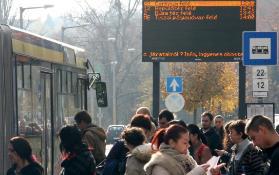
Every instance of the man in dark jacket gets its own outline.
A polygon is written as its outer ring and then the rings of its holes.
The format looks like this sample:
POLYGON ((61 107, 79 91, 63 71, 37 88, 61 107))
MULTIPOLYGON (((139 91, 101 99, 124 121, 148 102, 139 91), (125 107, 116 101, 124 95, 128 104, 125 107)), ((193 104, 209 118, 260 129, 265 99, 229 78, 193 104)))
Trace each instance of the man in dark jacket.
POLYGON ((82 132, 82 136, 83 142, 84 142, 88 145, 90 149, 93 149, 92 153, 96 161, 96 163, 97 165, 105 159, 105 154, 106 144, 105 142, 106 138, 106 134, 103 128, 100 127, 91 123, 92 122, 91 117, 86 111, 82 111, 78 113, 77 113, 74 118, 76 122, 78 127, 80 128, 82 132))
POLYGON ((166 128, 168 127, 168 123, 173 120, 174 120, 174 116, 173 113, 166 109, 162 109, 164 110, 161 110, 159 114, 158 119, 159 128, 166 128))
POLYGON ((212 126, 213 119, 213 115, 209 112, 204 112, 201 116, 201 123, 202 127, 201 130, 204 135, 205 136, 207 141, 207 145, 208 145, 211 151, 212 155, 217 155, 215 151, 215 149, 222 149, 220 137, 212 126))
POLYGON ((220 115, 218 115, 214 117, 214 128, 217 133, 220 137, 220 141, 222 142, 220 142, 223 149, 224 130, 224 125, 223 127, 224 123, 224 117, 220 115))
POLYGON ((246 131, 252 141, 253 141, 254 145, 258 146, 263 149, 263 150, 267 157, 270 164, 269 171, 268 169, 267 175, 278 175, 279 173, 279 168, 278 164, 279 160, 279 136, 277 132, 275 130, 272 123, 269 118, 262 115, 256 115, 247 123, 246 127, 246 131))

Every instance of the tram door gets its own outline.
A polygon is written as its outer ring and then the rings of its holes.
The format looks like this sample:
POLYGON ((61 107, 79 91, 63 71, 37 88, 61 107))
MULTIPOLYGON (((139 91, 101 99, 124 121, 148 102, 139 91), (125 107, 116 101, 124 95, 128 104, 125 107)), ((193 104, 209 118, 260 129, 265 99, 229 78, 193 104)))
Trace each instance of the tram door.
MULTIPOLYGON (((51 130, 52 126, 52 84, 52 73, 42 72, 42 67, 19 62, 17 62, 17 84, 18 112, 18 134, 24 137, 28 140, 31 145, 33 154, 43 167, 45 171, 44 175, 48 175, 52 174, 52 136, 51 130)), ((49 71, 48 69, 45 71, 49 71)))
POLYGON ((52 173, 52 131, 51 133, 52 127, 52 78, 52 74, 46 73, 41 73, 40 79, 41 91, 41 106, 43 122, 42 143, 42 158, 41 162, 43 167, 44 167, 45 173, 47 175, 51 175, 52 173))

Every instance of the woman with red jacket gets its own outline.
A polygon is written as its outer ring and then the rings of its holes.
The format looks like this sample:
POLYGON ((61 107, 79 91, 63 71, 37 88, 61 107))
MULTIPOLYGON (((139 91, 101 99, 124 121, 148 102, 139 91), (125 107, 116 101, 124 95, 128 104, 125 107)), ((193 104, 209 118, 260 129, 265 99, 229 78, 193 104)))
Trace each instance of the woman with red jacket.
POLYGON ((189 134, 190 142, 190 152, 194 159, 196 160, 197 164, 203 164, 207 162, 212 156, 210 148, 206 145, 206 139, 201 132, 198 126, 194 124, 189 124, 191 125, 188 125, 189 134))

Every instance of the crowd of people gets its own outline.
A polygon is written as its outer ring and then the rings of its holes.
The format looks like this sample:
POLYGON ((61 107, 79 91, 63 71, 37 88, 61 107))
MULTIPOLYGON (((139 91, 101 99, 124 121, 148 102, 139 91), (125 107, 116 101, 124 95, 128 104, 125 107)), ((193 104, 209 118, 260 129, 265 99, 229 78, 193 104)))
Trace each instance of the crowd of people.
MULTIPOLYGON (((201 129, 195 124, 187 124, 181 120, 175 120, 173 113, 165 109, 160 112, 157 121, 151 116, 149 109, 144 106, 138 109, 125 130, 121 133, 121 139, 115 142, 107 156, 105 155, 106 143, 106 134, 103 128, 96 125, 92 124, 91 116, 85 111, 81 111, 75 115, 76 126, 66 126, 61 129, 59 134, 61 155, 63 160, 61 164, 62 170, 59 175, 204 175, 209 172, 213 175, 279 175, 279 166, 275 166, 279 159, 279 136, 269 118, 262 115, 257 115, 248 120, 232 120, 225 122, 225 118, 220 115, 214 116, 209 112, 204 112, 201 116, 201 129), (208 162, 214 155, 220 157, 218 164, 214 166, 210 166, 208 162)), ((40 175, 44 174, 44 169, 36 160, 32 153, 31 147, 27 140, 22 137, 15 137, 10 140, 8 150, 13 166, 8 170, 7 175, 40 175)))

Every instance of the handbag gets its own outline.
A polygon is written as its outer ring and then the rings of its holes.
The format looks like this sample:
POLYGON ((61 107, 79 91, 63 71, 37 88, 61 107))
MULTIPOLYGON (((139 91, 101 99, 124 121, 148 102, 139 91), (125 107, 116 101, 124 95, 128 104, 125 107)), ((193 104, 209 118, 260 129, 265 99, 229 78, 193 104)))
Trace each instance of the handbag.
POLYGON ((103 161, 99 163, 96 167, 96 175, 103 175, 103 173, 105 165, 105 160, 103 160, 103 161))

